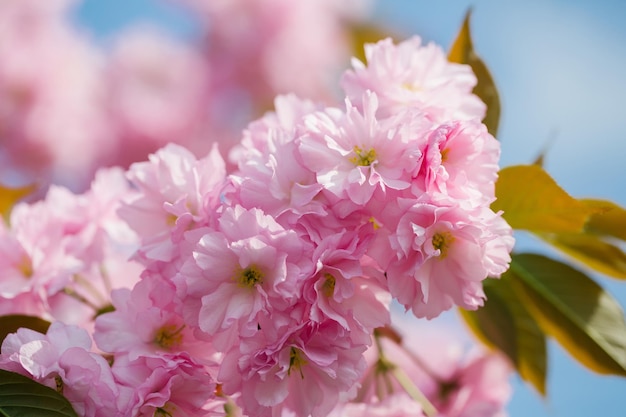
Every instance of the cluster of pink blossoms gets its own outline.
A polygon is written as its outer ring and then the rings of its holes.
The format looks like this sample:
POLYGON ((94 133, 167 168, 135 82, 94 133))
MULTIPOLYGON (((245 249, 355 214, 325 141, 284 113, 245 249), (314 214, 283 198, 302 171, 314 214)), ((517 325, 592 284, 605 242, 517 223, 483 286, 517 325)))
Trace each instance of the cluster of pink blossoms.
MULTIPOLYGON (((51 213, 68 210, 53 205, 54 189, 44 203, 18 206, 1 243, 15 278, 0 295, 10 301, 22 296, 45 308, 58 294, 75 300, 88 299, 85 289, 94 289, 109 276, 102 266, 128 249, 127 236, 137 245, 129 265, 141 265, 140 278, 129 268, 130 285, 110 285, 112 310, 106 313, 98 303, 94 327, 75 319, 82 328, 55 321, 46 335, 23 329, 4 339, 0 366, 29 376, 64 393, 82 416, 187 416, 222 415, 273 416, 432 415, 432 404, 443 416, 499 416, 509 394, 507 388, 488 394, 494 382, 506 387, 508 368, 501 358, 483 354, 466 360, 448 360, 439 377, 430 379, 428 369, 407 370, 416 388, 428 397, 429 403, 416 402, 401 383, 376 382, 375 374, 403 365, 390 363, 382 351, 381 331, 391 324, 390 307, 394 299, 419 318, 433 318, 455 306, 473 310, 484 304, 483 279, 500 276, 508 267, 513 240, 510 226, 492 209, 500 146, 480 122, 485 108, 471 92, 476 80, 468 66, 448 63, 442 49, 413 38, 394 46, 390 39, 366 46, 367 63, 354 62, 341 81, 347 96, 343 108, 324 106, 289 95, 277 97, 274 111, 251 124, 230 156, 239 168, 230 175, 216 147, 200 160, 182 146, 170 144, 150 156, 148 161, 133 164, 125 175, 131 186, 120 187, 112 202, 90 203, 81 211, 80 200, 101 198, 97 184, 86 194, 58 202, 76 210, 77 225, 51 213), (46 230, 62 229, 48 241, 52 249, 31 247, 22 237, 20 219, 41 206, 46 230), (375 338, 379 349, 378 359, 365 360, 375 338), (115 206, 116 215, 104 209, 115 206)), ((442 352, 434 351, 416 363, 428 362, 442 352)))

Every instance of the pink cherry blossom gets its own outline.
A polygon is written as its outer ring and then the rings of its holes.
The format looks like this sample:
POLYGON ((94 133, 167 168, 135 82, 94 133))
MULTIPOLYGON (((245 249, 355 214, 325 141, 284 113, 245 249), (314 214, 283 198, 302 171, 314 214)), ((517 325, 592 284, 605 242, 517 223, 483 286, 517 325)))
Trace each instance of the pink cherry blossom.
POLYGON ((366 346, 352 343, 353 336, 334 321, 326 321, 320 324, 295 321, 277 313, 260 322, 260 329, 254 336, 242 339, 239 346, 226 353, 218 377, 223 380, 225 393, 242 392, 236 400, 249 417, 279 415, 284 410, 291 410, 296 415, 326 416, 342 395, 349 393, 364 369, 362 353, 366 346))
POLYGON ((458 121, 440 125, 431 133, 423 150, 424 157, 419 175, 413 183, 415 189, 413 193, 418 196, 425 192, 431 195, 441 194, 458 201, 466 207, 486 206, 495 200, 495 182, 497 177, 500 148, 499 142, 488 133, 484 125, 475 120, 469 121, 458 121))
POLYGON ((215 384, 212 378, 204 367, 195 362, 186 354, 172 355, 141 357, 129 361, 127 357, 116 360, 112 368, 117 382, 123 390, 128 392, 124 415, 143 417, 162 415, 173 415, 187 417, 208 416, 208 406, 215 398, 215 384))
POLYGON ((376 94, 366 93, 362 98, 362 113, 349 101, 345 102, 347 109, 345 114, 337 109, 330 109, 310 115, 305 121, 309 132, 301 137, 299 150, 304 165, 316 173, 318 182, 337 197, 348 199, 358 205, 364 205, 369 201, 376 190, 384 191, 388 188, 398 190, 407 189, 410 185, 413 173, 417 170, 422 156, 418 148, 421 134, 425 134, 430 125, 419 113, 405 112, 399 118, 377 119, 378 102, 376 94))
POLYGON ((416 316, 432 318, 455 305, 468 309, 475 309, 483 305, 484 295, 481 282, 490 275, 496 276, 507 267, 509 260, 510 229, 503 229, 499 223, 492 231, 490 218, 497 216, 488 209, 482 210, 476 217, 457 206, 439 206, 428 203, 417 203, 412 206, 400 220, 396 234, 391 236, 391 244, 398 254, 398 260, 390 265, 387 271, 389 288, 393 296, 407 308, 411 308, 416 316), (493 240, 502 240, 501 245, 487 244, 493 240), (494 268, 495 262, 503 262, 494 268))
MULTIPOLYGON (((347 330, 362 330, 368 337, 360 343, 369 344, 369 334, 374 328, 383 326, 389 323, 388 307, 391 301, 391 297, 381 284, 384 279, 381 272, 361 263, 368 241, 361 242, 357 233, 344 232, 328 236, 316 249, 317 266, 315 275, 308 279, 305 287, 303 297, 311 306, 310 316, 312 321, 320 323, 329 319, 334 320, 347 330)), ((361 332, 354 331, 354 337, 360 336, 361 332)))
POLYGON ((262 209, 268 214, 273 216, 283 224, 294 224, 302 215, 309 214, 325 215, 326 205, 324 201, 317 197, 323 186, 316 182, 315 174, 301 163, 296 142, 285 131, 276 129, 267 133, 267 143, 268 155, 255 155, 247 158, 245 164, 241 164, 239 172, 232 177, 238 185, 236 198, 243 206, 251 208, 256 207, 262 209))
POLYGON ((148 259, 170 261, 176 256, 176 244, 183 240, 182 234, 187 230, 204 226, 209 223, 213 216, 213 211, 218 203, 219 191, 225 176, 225 168, 224 163, 216 147, 204 158, 199 160, 188 150, 178 145, 171 144, 149 156, 149 161, 133 164, 128 172, 128 176, 132 184, 138 188, 139 192, 127 199, 120 211, 120 215, 139 236, 141 241, 140 255, 148 259))
POLYGON ((116 360, 121 356, 127 356, 132 361, 141 356, 158 356, 169 353, 186 352, 193 355, 198 360, 208 362, 214 353, 207 341, 197 341, 193 334, 193 329, 186 324, 181 315, 177 313, 178 303, 175 286, 170 282, 156 276, 144 277, 131 291, 127 289, 118 289, 112 293, 114 311, 98 316, 95 321, 94 339, 100 349, 108 353, 115 354, 116 360))
POLYGON ((476 83, 476 78, 469 66, 449 62, 443 50, 433 43, 423 44, 419 37, 415 36, 396 45, 389 37, 374 44, 365 44, 366 65, 353 57, 352 63, 353 69, 346 72, 341 82, 348 98, 357 103, 362 94, 369 90, 379 95, 381 116, 393 114, 407 107, 416 108, 424 112, 434 121, 441 123, 449 120, 483 118, 486 107, 478 97, 472 94, 472 90, 476 83))
POLYGON ((259 313, 286 308, 299 296, 302 278, 306 275, 306 268, 313 268, 302 257, 304 248, 294 231, 285 229, 258 209, 245 210, 240 205, 231 209, 226 209, 220 218, 218 231, 208 232, 201 237, 193 254, 193 258, 183 270, 186 292, 185 297, 202 300, 200 310, 196 313, 200 329, 211 335, 227 329, 239 330, 246 334, 257 329, 256 319, 259 313))
POLYGON ((67 326, 58 321, 50 326, 46 335, 27 329, 19 329, 17 333, 8 335, 3 342, 0 357, 0 367, 26 375, 43 384, 62 392, 79 415, 87 417, 121 415, 118 411, 118 399, 119 391, 108 363, 103 357, 90 351, 91 339, 86 331, 74 326, 67 326))

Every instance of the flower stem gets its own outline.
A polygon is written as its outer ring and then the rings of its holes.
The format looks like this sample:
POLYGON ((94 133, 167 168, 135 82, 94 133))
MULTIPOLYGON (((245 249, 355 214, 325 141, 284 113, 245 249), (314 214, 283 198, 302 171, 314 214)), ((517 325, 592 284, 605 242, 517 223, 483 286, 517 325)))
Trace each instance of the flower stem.
POLYGON ((423 410, 427 417, 435 417, 438 413, 434 406, 411 380, 402 368, 395 366, 392 371, 394 376, 398 382, 411 397, 421 405, 423 410))

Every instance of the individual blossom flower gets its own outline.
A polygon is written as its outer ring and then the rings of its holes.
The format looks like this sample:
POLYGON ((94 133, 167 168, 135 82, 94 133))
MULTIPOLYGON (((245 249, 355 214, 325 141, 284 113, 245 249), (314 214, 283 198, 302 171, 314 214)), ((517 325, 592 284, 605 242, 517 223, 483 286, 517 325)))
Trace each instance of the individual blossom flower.
POLYGON ((108 363, 102 356, 91 351, 91 339, 86 331, 75 326, 68 326, 60 322, 53 322, 45 335, 32 330, 23 328, 7 336, 3 342, 0 357, 0 368, 23 374, 62 393, 80 416, 91 417, 120 416, 119 407, 119 391, 108 363))
POLYGON ((476 83, 476 78, 469 66, 449 62, 443 50, 433 43, 423 44, 419 37, 415 36, 396 45, 389 37, 376 43, 365 45, 366 65, 354 57, 352 61, 353 69, 346 72, 342 79, 342 86, 348 98, 356 102, 365 91, 369 90, 379 95, 380 105, 379 113, 383 117, 395 113, 409 107, 419 109, 425 113, 434 121, 440 123, 452 120, 482 119, 486 110, 485 104, 471 92, 476 83))
POLYGON ((218 377, 222 382, 225 394, 242 393, 236 400, 245 414, 251 417, 280 415, 291 412, 298 416, 310 415, 317 417, 326 416, 341 398, 349 396, 364 368, 363 353, 365 345, 353 343, 354 337, 337 323, 330 320, 319 323, 304 321, 296 312, 303 310, 295 309, 288 314, 265 315, 259 324, 259 329, 254 335, 240 339, 240 343, 225 354, 218 377))
POLYGON ((382 272, 362 262, 364 254, 370 239, 361 240, 357 232, 344 231, 327 237, 315 248, 314 258, 318 260, 315 274, 304 283, 303 299, 310 304, 310 320, 320 323, 330 319, 335 321, 348 331, 353 331, 355 337, 366 335, 366 339, 358 342, 369 345, 370 332, 375 328, 389 324, 389 308, 391 297, 382 284, 384 280, 382 272))
POLYGON ((428 131, 430 125, 421 114, 414 112, 404 112, 399 116, 382 119, 377 116, 378 102, 377 95, 369 92, 358 98, 362 101, 362 112, 349 101, 345 102, 347 109, 345 114, 337 109, 331 109, 308 116, 305 121, 308 131, 299 139, 299 150, 303 164, 317 174, 317 180, 325 189, 339 198, 348 199, 358 206, 363 206, 369 201, 376 190, 384 192, 388 189, 397 190, 407 189, 410 185, 412 177, 419 166, 422 155, 418 147, 422 138, 428 131))
POLYGON ((216 147, 204 158, 199 160, 188 150, 178 145, 170 144, 149 156, 149 161, 133 164, 127 174, 132 184, 138 188, 138 192, 124 201, 118 213, 139 236, 141 241, 140 256, 146 259, 168 262, 177 257, 177 246, 183 239, 183 235, 186 231, 208 225, 214 216, 213 212, 219 203, 219 192, 225 178, 225 165, 216 147))
POLYGON ((95 323, 94 339, 100 349, 115 356, 116 360, 122 356, 127 356, 131 362, 141 356, 160 356, 173 353, 186 352, 208 363, 213 353, 208 342, 199 342, 193 335, 193 329, 188 326, 177 311, 179 302, 176 298, 176 289, 172 283, 156 275, 143 277, 132 289, 118 289, 112 293, 112 304, 115 310, 97 317, 95 323))
POLYGON ((412 193, 417 196, 426 193, 432 195, 439 194, 454 199, 469 208, 488 205, 495 200, 495 184, 499 167, 500 146, 498 141, 488 133, 486 127, 475 119, 468 121, 457 121, 443 124, 436 128, 429 136, 422 150, 424 156, 419 174, 412 184, 413 188, 412 193))
POLYGON ((302 99, 292 93, 289 94, 279 95, 274 98, 274 109, 266 113, 260 118, 250 123, 244 131, 240 143, 234 146, 229 154, 229 160, 235 164, 246 163, 252 156, 259 155, 266 158, 276 149, 270 147, 269 139, 272 137, 272 132, 278 130, 286 133, 286 137, 290 140, 305 130, 303 120, 305 116, 315 111, 322 110, 322 106, 317 104, 310 100, 302 99))
POLYGON ((208 409, 215 399, 215 382, 205 367, 195 362, 192 358, 185 354, 139 357, 130 361, 128 357, 121 358, 114 363, 112 369, 116 381, 125 394, 124 415, 141 417, 166 416, 198 417, 211 415, 208 409))
POLYGON ((512 241, 510 228, 495 220, 498 216, 487 208, 472 213, 464 210, 458 205, 445 205, 432 202, 414 203, 411 199, 400 203, 410 206, 399 222, 397 232, 390 236, 391 246, 397 253, 397 260, 391 263, 387 271, 389 290, 397 300, 418 317, 432 318, 456 305, 466 309, 475 309, 482 305, 485 296, 482 287, 482 281, 490 276, 496 277, 508 267, 512 241))
POLYGON ((285 225, 294 225, 300 217, 306 214, 314 214, 322 216, 326 213, 326 202, 317 197, 323 187, 316 180, 315 173, 304 166, 299 160, 298 147, 292 136, 282 130, 275 129, 267 133, 267 155, 255 155, 248 158, 240 166, 240 170, 230 178, 237 183, 235 200, 247 208, 258 207, 285 225))
POLYGON ((210 335, 226 331, 248 334, 257 330, 257 318, 259 314, 288 308, 300 295, 301 283, 311 265, 303 256, 305 247, 294 231, 285 229, 258 209, 247 210, 240 206, 225 209, 219 220, 217 231, 209 231, 200 238, 193 253, 193 258, 182 267, 179 279, 183 281, 180 287, 187 292, 180 297, 200 300, 200 310, 187 313, 197 317, 199 328, 210 335))

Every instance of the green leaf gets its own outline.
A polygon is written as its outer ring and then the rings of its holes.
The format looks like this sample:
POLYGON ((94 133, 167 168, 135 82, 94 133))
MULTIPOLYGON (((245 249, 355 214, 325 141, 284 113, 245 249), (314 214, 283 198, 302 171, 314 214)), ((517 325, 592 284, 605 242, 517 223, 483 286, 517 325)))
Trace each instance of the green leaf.
POLYGON ((497 349, 508 356, 522 378, 534 386, 541 395, 546 395, 547 353, 545 335, 512 289, 510 278, 506 274, 499 280, 489 280, 484 283, 484 290, 488 300, 483 307, 475 311, 460 310, 462 316, 479 339, 483 341, 487 346, 497 349))
POLYGON ((466 14, 461 28, 449 51, 448 58, 450 62, 462 64, 468 64, 472 69, 477 78, 477 84, 474 88, 473 93, 477 95, 487 106, 487 111, 483 122, 487 127, 489 132, 496 137, 499 124, 500 114, 500 101, 498 92, 493 79, 487 67, 475 52, 471 35, 470 25, 471 13, 471 8, 466 14))
POLYGON ((513 257, 510 270, 507 274, 511 276, 514 290, 545 332, 556 339, 572 356, 589 369, 602 374, 611 374, 626 376, 626 324, 623 311, 618 303, 595 282, 583 273, 567 265, 540 255, 530 254, 520 254, 513 257))
POLYGON ((0 316, 0 344, 8 334, 16 332, 20 327, 28 328, 45 334, 51 323, 38 317, 22 315, 7 315, 5 316, 0 316))
POLYGON ((9 417, 78 417, 68 400, 51 388, 38 383, 24 376, 4 370, 0 370, 0 416, 9 417))
POLYGON ((503 210, 503 216, 513 228, 533 231, 552 232, 577 232, 582 230, 591 214, 598 210, 575 199, 565 192, 550 176, 544 169, 537 165, 519 165, 504 168, 499 173, 499 177, 496 183, 496 200, 491 207, 495 212, 503 210))
POLYGON ((596 271, 615 278, 622 279, 626 279, 626 255, 619 247, 607 242, 596 236, 580 233, 566 233, 554 234, 538 233, 537 235, 544 240, 571 257, 596 271))

